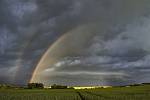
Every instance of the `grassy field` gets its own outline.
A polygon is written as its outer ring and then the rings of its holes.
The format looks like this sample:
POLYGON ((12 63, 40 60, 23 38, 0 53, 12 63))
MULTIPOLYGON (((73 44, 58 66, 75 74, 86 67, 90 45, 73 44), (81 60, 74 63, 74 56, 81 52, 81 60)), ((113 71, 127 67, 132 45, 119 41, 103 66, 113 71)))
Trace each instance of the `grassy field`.
POLYGON ((50 89, 48 90, 44 89, 39 90, 19 89, 10 89, 0 90, 0 100, 150 100, 150 84, 149 86, 147 85, 148 86, 144 86, 126 87, 118 87, 103 89, 99 89, 83 90, 65 89, 50 89))

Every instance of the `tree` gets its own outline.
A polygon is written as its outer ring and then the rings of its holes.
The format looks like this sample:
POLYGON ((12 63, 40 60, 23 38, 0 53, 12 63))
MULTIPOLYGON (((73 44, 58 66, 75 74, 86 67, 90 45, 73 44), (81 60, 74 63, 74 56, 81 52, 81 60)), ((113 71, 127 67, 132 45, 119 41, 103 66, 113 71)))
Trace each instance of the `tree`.
POLYGON ((43 89, 44 87, 45 86, 41 83, 28 83, 28 88, 31 89, 43 89))
POLYGON ((57 85, 55 84, 51 86, 51 89, 67 89, 67 86, 57 85))

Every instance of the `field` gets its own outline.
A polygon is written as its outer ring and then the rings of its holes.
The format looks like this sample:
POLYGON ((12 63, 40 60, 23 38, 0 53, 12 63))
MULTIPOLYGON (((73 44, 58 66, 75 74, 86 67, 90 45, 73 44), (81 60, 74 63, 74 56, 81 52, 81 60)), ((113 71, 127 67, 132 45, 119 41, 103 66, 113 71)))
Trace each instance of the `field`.
POLYGON ((6 90, 1 89, 0 92, 0 100, 150 100, 150 85, 146 85, 144 86, 125 87, 118 87, 103 89, 97 89, 83 90, 65 89, 43 89, 39 90, 21 89, 4 89, 6 90))

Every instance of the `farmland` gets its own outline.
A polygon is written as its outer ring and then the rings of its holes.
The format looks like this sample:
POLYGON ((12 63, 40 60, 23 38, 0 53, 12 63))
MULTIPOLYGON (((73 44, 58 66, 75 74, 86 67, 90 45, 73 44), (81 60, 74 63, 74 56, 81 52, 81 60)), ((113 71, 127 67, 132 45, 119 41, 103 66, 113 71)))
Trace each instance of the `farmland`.
POLYGON ((141 86, 125 87, 117 87, 102 89, 104 88, 98 89, 86 89, 82 90, 66 89, 1 89, 0 92, 0 100, 150 100, 150 85, 143 85, 145 86, 141 86))

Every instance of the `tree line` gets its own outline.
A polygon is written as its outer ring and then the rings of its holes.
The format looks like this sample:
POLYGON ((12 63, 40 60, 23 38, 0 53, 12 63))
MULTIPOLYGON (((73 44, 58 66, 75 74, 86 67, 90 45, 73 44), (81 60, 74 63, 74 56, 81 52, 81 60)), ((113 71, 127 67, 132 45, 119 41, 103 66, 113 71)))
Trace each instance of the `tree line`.
MULTIPOLYGON (((29 83, 25 86, 19 86, 7 84, 0 84, 0 89, 44 89, 44 84, 42 83, 29 83)), ((67 88, 69 87, 67 86, 60 85, 54 84, 49 87, 52 89, 72 89, 74 88, 72 87, 67 88)), ((133 84, 122 86, 119 87, 132 86, 130 87, 135 86, 139 86, 146 85, 150 85, 150 83, 143 83, 139 84, 133 84)), ((115 86, 118 87, 120 86, 115 86)))

